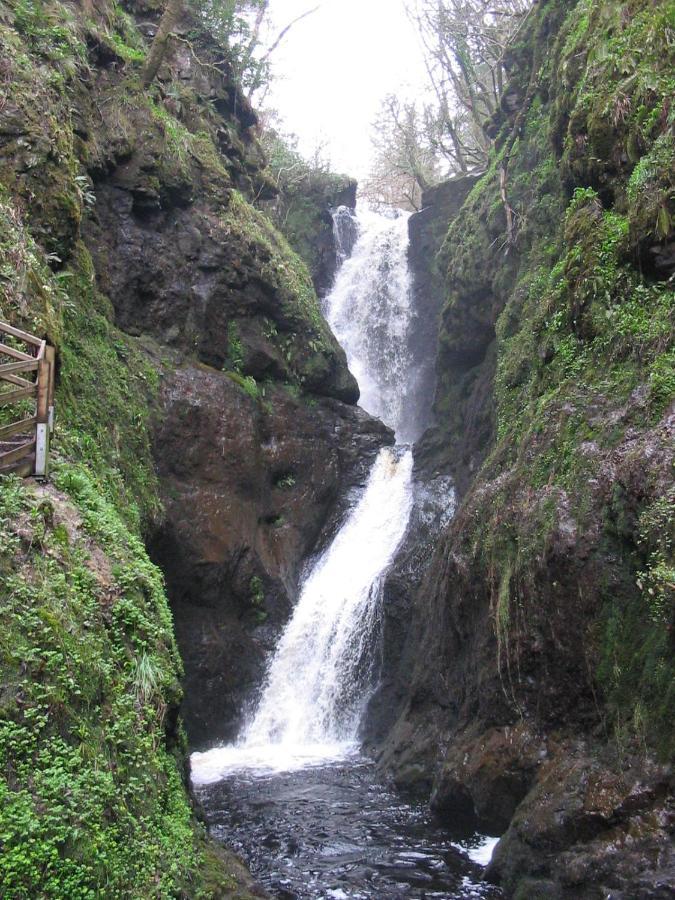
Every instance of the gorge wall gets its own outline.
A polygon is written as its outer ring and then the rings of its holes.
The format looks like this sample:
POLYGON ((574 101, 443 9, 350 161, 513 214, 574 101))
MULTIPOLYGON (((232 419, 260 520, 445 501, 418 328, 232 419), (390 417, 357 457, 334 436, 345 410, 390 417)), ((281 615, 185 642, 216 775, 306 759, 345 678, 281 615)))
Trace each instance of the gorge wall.
POLYGON ((443 289, 434 425, 416 447, 416 470, 420 483, 447 474, 461 503, 426 565, 425 532, 411 533, 388 583, 388 618, 398 649, 384 656, 388 702, 400 698, 397 720, 384 739, 378 725, 382 758, 401 785, 421 791, 447 823, 465 822, 503 834, 488 874, 516 897, 667 897, 673 886, 671 769, 673 678, 672 562, 673 366, 673 25, 670 5, 643 1, 624 4, 543 2, 535 5, 509 56, 512 79, 492 128, 497 137, 488 172, 476 183, 447 232, 439 260, 443 289))
MULTIPOLYGON (((252 896, 257 890, 236 860, 209 842, 193 817, 185 786, 186 739, 178 712, 183 691, 189 739, 198 742, 232 734, 243 704, 289 607, 302 563, 327 523, 339 516, 341 495, 363 479, 379 446, 393 441, 390 431, 355 407, 359 390, 323 317, 307 266, 252 201, 270 202, 276 194, 255 134, 256 119, 215 42, 189 14, 178 23, 156 80, 147 89, 140 78, 162 5, 150 2, 32 3, 0 2, 0 317, 47 338, 58 352, 57 421, 50 487, 3 477, 0 487, 0 615, 3 633, 0 672, 0 737, 2 852, 0 891, 4 896, 252 896)), ((331 205, 330 185, 314 205, 331 205)), ((348 179, 336 180, 336 203, 348 179)))
MULTIPOLYGON (((309 196, 278 196, 256 139, 256 119, 215 43, 189 16, 179 24, 158 77, 147 90, 140 77, 161 8, 151 0, 34 3, 0 0, 0 317, 48 338, 59 350, 58 419, 51 486, 3 478, 0 484, 0 893, 9 896, 252 896, 257 890, 234 860, 208 842, 194 819, 184 784, 187 743, 179 714, 180 702, 193 746, 232 737, 295 595, 303 562, 329 531, 391 432, 355 407, 359 390, 321 314, 316 292, 324 293, 335 269, 328 206, 353 203, 354 183, 341 177, 318 182, 309 196), (260 206, 286 227, 284 238, 260 206)), ((384 675, 365 733, 399 783, 429 798, 442 820, 505 833, 488 873, 513 896, 661 898, 671 891, 673 654, 672 573, 674 139, 672 7, 664 2, 599 3, 543 0, 535 5, 508 56, 512 80, 490 130, 497 138, 487 173, 438 187, 410 226, 420 328, 415 353, 427 385, 437 378, 432 425, 414 450, 418 493, 411 528, 385 585, 384 675), (434 367, 427 356, 440 331, 434 367)))

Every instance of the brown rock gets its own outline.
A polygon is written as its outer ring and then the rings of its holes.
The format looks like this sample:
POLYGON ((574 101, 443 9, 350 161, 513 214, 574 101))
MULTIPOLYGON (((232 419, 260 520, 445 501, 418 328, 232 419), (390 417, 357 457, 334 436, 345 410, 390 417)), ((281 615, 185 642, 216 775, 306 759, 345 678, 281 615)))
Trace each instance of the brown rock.
POLYGON ((152 539, 152 554, 165 573, 176 623, 177 638, 186 668, 183 713, 191 742, 195 747, 235 737, 245 704, 261 681, 265 660, 295 600, 302 565, 319 540, 328 519, 336 520, 350 490, 363 483, 375 454, 383 444, 394 442, 390 430, 358 408, 327 399, 300 398, 283 386, 267 385, 263 396, 252 397, 227 374, 188 362, 165 376, 161 392, 162 414, 156 431, 155 450, 166 511, 165 522, 152 539))

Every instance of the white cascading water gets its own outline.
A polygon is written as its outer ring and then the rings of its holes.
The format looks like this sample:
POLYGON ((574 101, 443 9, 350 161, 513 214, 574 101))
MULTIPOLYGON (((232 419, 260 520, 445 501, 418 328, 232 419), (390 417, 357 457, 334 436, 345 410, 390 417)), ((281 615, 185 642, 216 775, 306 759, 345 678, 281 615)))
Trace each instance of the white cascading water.
POLYGON ((408 389, 412 373, 412 364, 408 341, 412 315, 411 302, 411 281, 407 258, 408 238, 408 215, 401 213, 387 217, 365 209, 358 217, 359 236, 350 257, 344 261, 327 302, 327 317, 333 331, 346 352, 351 370, 358 381, 361 393, 360 405, 396 430, 398 442, 409 443, 417 438, 413 425, 414 409, 410 408, 408 389))
MULTIPOLYGON (((275 652, 257 708, 236 745, 192 755, 192 780, 197 784, 212 783, 233 769, 250 768, 288 770, 343 757, 355 751, 360 718, 373 685, 373 639, 379 615, 382 580, 405 533, 413 503, 411 451, 402 446, 380 450, 364 491, 327 550, 317 559, 304 582, 297 604, 275 652)), ((338 261, 343 257, 332 292, 326 299, 327 318, 347 354, 349 364, 361 387, 361 405, 396 430, 399 440, 410 441, 412 416, 405 401, 410 370, 407 338, 411 320, 410 279, 407 263, 407 215, 385 216, 366 211, 356 219, 344 207, 334 212, 338 261), (351 256, 346 258, 345 246, 357 236, 351 256)))

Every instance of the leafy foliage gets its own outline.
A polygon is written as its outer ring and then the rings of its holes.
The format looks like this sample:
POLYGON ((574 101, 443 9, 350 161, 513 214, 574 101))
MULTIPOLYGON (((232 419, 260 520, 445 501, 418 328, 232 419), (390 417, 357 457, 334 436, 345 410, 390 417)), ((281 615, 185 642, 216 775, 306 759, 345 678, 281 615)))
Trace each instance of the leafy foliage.
POLYGON ((400 101, 395 95, 389 95, 382 102, 379 114, 373 126, 373 145, 376 151, 375 162, 362 191, 371 203, 393 206, 418 211, 422 204, 422 192, 440 179, 440 166, 430 131, 428 119, 415 102, 400 101))
POLYGON ((236 76, 245 92, 250 95, 265 85, 270 75, 269 60, 261 58, 260 50, 261 28, 268 12, 269 0, 200 0, 195 9, 197 16, 207 30, 221 45, 225 51, 236 76))
POLYGON ((0 893, 14 897, 168 896, 186 890, 198 862, 198 849, 177 762, 165 737, 167 709, 179 699, 179 668, 161 574, 148 560, 139 538, 132 536, 112 506, 104 500, 84 466, 59 465, 54 480, 64 494, 28 488, 14 479, 3 479, 0 489, 0 622, 0 662, 3 686, 0 731, 0 832, 3 848, 0 864, 0 893))

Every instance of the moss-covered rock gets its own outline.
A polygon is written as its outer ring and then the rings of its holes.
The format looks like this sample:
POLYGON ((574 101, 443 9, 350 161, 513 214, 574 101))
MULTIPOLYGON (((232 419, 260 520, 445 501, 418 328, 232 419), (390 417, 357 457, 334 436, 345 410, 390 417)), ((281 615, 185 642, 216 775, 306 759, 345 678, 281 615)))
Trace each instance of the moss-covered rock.
POLYGON ((143 541, 165 521, 152 434, 164 413, 161 391, 181 363, 191 367, 236 407, 243 396, 258 410, 267 379, 293 394, 292 407, 323 402, 324 431, 343 419, 340 398, 353 403, 358 393, 341 351, 323 320, 307 269, 251 199, 264 194, 268 179, 253 128, 256 120, 214 42, 188 19, 180 24, 155 84, 143 91, 139 76, 149 42, 138 24, 159 16, 161 4, 70 3, 11 0, 0 4, 0 317, 47 338, 57 349, 57 426, 52 447, 53 487, 0 478, 0 894, 13 897, 246 897, 254 887, 237 862, 210 844, 193 818, 185 782, 186 744, 178 718, 182 672, 162 573, 149 561, 143 541))
MULTIPOLYGON (((663 706, 673 701, 672 518, 673 371, 672 99, 673 3, 537 3, 511 52, 513 85, 509 90, 521 99, 512 116, 501 112, 497 140, 487 174, 478 182, 451 227, 445 242, 446 304, 443 310, 438 360, 437 427, 424 439, 434 467, 444 462, 465 499, 420 588, 411 633, 421 649, 407 704, 387 749, 403 781, 415 757, 434 758, 439 732, 448 751, 434 788, 450 810, 455 801, 485 811, 513 801, 506 789, 507 765, 481 764, 487 736, 495 725, 508 731, 523 722, 542 740, 563 734, 600 757, 601 779, 615 777, 622 754, 672 758, 674 733, 663 706)), ((544 861, 537 850, 549 840, 536 822, 537 765, 523 755, 518 841, 509 839, 494 871, 511 890, 527 875, 592 898, 615 888, 639 895, 644 877, 609 865, 591 871, 614 839, 644 828, 619 801, 611 822, 594 834, 598 857, 583 848, 585 838, 563 837, 544 861), (570 879, 575 860, 584 856, 577 882, 570 879), (517 864, 506 862, 509 851, 519 854, 517 864)), ((651 847, 665 847, 659 794, 646 801, 645 860, 651 847)), ((572 744, 556 745, 556 766, 572 744)), ((564 804, 567 782, 553 801, 564 804)))

